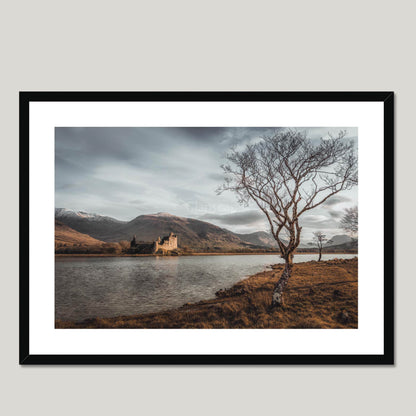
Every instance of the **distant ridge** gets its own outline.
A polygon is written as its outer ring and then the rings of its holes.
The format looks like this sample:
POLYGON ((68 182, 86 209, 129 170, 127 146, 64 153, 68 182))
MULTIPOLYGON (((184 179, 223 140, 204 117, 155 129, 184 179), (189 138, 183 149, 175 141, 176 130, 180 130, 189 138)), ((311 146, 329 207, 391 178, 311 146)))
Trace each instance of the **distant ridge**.
MULTIPOLYGON (((141 215, 130 221, 121 221, 111 217, 63 208, 56 208, 55 213, 55 218, 72 229, 98 240, 106 242, 118 242, 124 240, 130 241, 135 234, 137 241, 148 242, 153 241, 172 232, 178 235, 178 247, 194 250, 222 251, 231 250, 260 249, 277 250, 277 244, 270 233, 262 231, 246 234, 235 233, 207 222, 195 219, 176 216, 166 212, 160 212, 153 214, 141 215)), ((348 247, 351 240, 348 236, 338 235, 333 238, 333 242, 325 247, 344 244, 348 247)), ((298 248, 308 247, 302 244, 298 248)))
POLYGON ((276 247, 277 249, 277 243, 276 241, 270 233, 263 231, 257 231, 259 232, 255 232, 247 234, 241 234, 235 233, 236 237, 237 236, 244 241, 255 245, 269 247, 276 247))
POLYGON ((90 214, 83 211, 76 211, 60 208, 55 211, 56 219, 77 231, 87 234, 94 238, 107 242, 118 242, 124 240, 130 241, 135 234, 138 241, 154 241, 160 236, 168 235, 171 231, 179 236, 178 241, 180 247, 186 247, 199 250, 235 250, 251 248, 252 244, 242 240, 231 232, 207 222, 189 218, 180 217, 164 212, 139 216, 130 221, 120 221, 110 217, 106 217, 95 214, 90 214))
POLYGON ((92 237, 86 234, 81 233, 73 229, 61 222, 55 219, 55 245, 78 245, 89 246, 93 245, 102 244, 103 242, 92 237))
POLYGON ((334 235, 325 245, 325 247, 334 246, 343 244, 350 243, 354 241, 352 238, 347 235, 334 235))
POLYGON ((92 237, 104 241, 113 241, 112 237, 120 227, 127 223, 126 222, 115 219, 111 217, 88 213, 84 211, 76 211, 64 208, 55 208, 55 218, 73 229, 79 232, 90 235, 92 237))

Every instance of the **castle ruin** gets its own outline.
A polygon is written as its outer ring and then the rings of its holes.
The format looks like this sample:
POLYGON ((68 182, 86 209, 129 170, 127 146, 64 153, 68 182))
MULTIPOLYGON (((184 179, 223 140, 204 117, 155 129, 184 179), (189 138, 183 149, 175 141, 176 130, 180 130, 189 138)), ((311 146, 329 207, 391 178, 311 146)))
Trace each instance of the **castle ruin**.
POLYGON ((154 243, 154 250, 155 254, 159 249, 170 251, 178 248, 177 241, 177 236, 175 235, 171 232, 168 236, 162 238, 162 240, 159 236, 158 238, 154 243))
POLYGON ((170 251, 174 250, 178 248, 177 239, 177 235, 171 232, 169 235, 162 238, 158 236, 157 240, 151 243, 137 243, 135 234, 130 244, 130 252, 148 254, 156 254, 159 250, 166 251, 170 251))

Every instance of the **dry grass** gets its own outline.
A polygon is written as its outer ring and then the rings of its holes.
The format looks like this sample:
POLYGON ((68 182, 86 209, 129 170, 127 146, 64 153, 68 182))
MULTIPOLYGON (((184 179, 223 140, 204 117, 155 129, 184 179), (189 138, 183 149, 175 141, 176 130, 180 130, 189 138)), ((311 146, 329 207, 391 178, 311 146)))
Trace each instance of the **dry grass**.
POLYGON ((66 244, 70 246, 77 244, 91 245, 95 245, 102 244, 103 242, 92 237, 86 234, 84 234, 72 229, 59 221, 55 220, 55 244, 56 246, 60 244, 66 244))
POLYGON ((299 263, 294 265, 293 273, 285 293, 285 307, 277 309, 270 309, 270 301, 273 288, 283 269, 283 265, 275 265, 272 271, 262 272, 236 284, 228 290, 219 291, 216 298, 192 304, 187 304, 178 309, 157 313, 101 319, 91 319, 76 323, 57 321, 56 328, 358 328, 358 258, 346 260, 336 259, 332 261, 299 263))

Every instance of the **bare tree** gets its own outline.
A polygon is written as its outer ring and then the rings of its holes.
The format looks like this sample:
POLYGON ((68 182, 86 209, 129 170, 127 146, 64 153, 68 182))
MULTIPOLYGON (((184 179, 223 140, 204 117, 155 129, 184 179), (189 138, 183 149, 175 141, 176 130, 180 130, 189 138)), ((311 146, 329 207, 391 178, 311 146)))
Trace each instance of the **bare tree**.
POLYGON ((325 235, 320 231, 318 231, 313 233, 314 237, 313 238, 313 243, 310 243, 317 246, 318 250, 318 262, 321 261, 323 244, 327 241, 326 235, 325 235))
POLYGON ((341 220, 341 227, 349 234, 351 238, 356 239, 358 234, 358 207, 356 206, 354 207, 345 209, 345 213, 341 220))
POLYGON ((313 241, 308 243, 308 245, 312 246, 316 246, 318 250, 318 262, 321 261, 322 254, 322 250, 325 243, 329 244, 334 242, 333 241, 332 239, 328 240, 324 234, 320 231, 318 231, 313 233, 314 237, 313 236, 313 241))
POLYGON ((273 291, 271 306, 279 306, 283 304, 283 293, 292 272, 293 264, 293 253, 300 243, 301 227, 299 220, 302 215, 320 205, 339 192, 350 188, 357 184, 357 158, 353 143, 344 139, 347 132, 341 131, 336 138, 331 136, 316 143, 309 139, 306 134, 296 130, 284 129, 276 132, 272 135, 264 137, 257 144, 248 145, 242 150, 233 147, 227 157, 229 164, 222 166, 225 176, 225 183, 218 189, 219 193, 228 190, 235 192, 238 196, 240 203, 247 205, 252 200, 266 216, 272 234, 278 244, 282 257, 285 261, 285 268, 273 291))

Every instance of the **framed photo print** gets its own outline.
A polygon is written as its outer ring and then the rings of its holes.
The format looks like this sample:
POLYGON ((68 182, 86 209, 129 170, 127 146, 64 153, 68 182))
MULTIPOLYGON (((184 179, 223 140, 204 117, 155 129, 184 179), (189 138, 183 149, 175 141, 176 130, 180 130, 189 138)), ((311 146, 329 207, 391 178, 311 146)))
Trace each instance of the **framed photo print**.
POLYGON ((394 364, 393 311, 394 269, 393 247, 394 183, 394 93, 386 92, 20 92, 20 364, 394 364))

